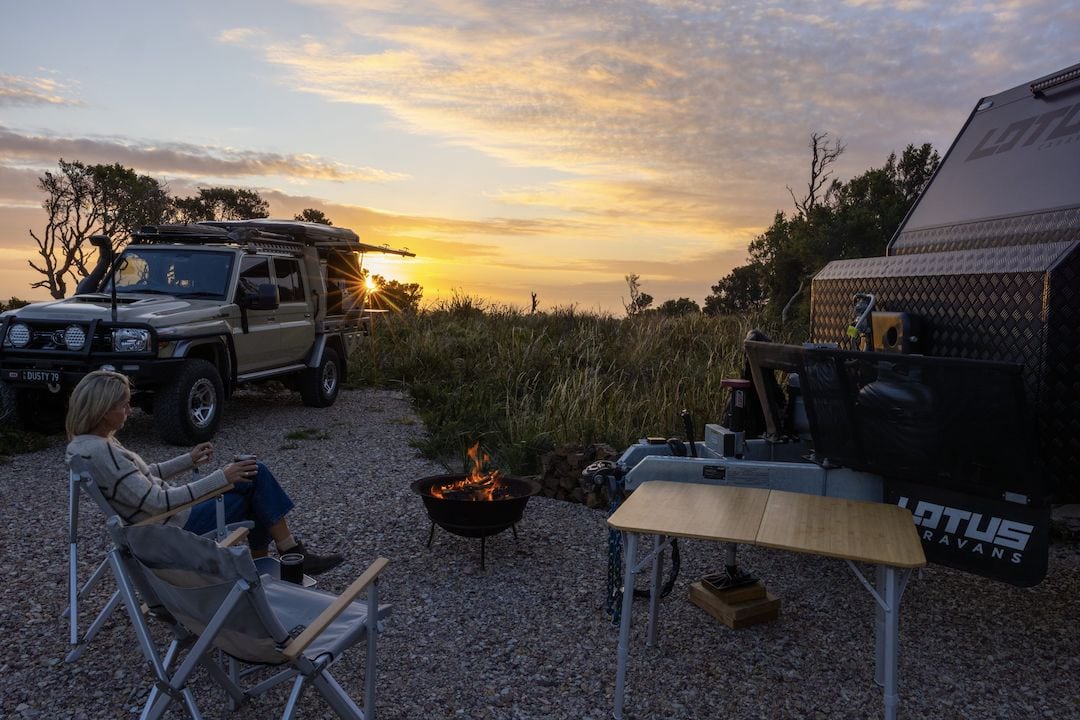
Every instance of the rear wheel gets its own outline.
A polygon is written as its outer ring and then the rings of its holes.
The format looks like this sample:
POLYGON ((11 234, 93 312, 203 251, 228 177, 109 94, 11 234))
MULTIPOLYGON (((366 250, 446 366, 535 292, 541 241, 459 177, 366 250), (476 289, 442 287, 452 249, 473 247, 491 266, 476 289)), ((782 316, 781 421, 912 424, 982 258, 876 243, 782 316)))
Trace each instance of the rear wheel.
POLYGON ((304 369, 300 379, 300 390, 303 403, 308 406, 315 407, 328 407, 334 403, 339 392, 342 375, 341 361, 337 351, 332 348, 326 347, 320 363, 317 367, 304 369))
POLYGON ((224 395, 223 384, 217 369, 212 363, 199 359, 190 359, 185 362, 176 378, 157 393, 154 404, 156 410, 154 417, 160 437, 167 442, 178 445, 190 445, 208 440, 213 437, 220 422, 224 395))

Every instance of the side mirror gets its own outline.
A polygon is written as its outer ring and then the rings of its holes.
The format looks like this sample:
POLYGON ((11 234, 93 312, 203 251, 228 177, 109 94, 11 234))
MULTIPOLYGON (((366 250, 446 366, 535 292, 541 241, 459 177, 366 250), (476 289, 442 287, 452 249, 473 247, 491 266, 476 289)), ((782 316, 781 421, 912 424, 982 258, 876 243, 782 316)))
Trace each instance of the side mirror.
POLYGON ((279 304, 277 285, 264 283, 259 285, 256 293, 249 293, 241 296, 238 304, 245 308, 253 310, 274 310, 278 308, 279 304))

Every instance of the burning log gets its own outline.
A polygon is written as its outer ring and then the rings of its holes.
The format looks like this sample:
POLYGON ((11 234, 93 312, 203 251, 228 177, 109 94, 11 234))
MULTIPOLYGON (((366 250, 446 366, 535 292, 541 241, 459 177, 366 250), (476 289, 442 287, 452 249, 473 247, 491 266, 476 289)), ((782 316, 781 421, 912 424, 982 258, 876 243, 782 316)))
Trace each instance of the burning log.
POLYGON ((468 474, 462 478, 429 487, 428 492, 431 496, 440 499, 470 501, 490 501, 509 497, 510 490, 506 484, 501 483, 502 474, 499 470, 484 471, 484 467, 490 462, 490 457, 481 450, 477 441, 467 452, 472 466, 468 474))

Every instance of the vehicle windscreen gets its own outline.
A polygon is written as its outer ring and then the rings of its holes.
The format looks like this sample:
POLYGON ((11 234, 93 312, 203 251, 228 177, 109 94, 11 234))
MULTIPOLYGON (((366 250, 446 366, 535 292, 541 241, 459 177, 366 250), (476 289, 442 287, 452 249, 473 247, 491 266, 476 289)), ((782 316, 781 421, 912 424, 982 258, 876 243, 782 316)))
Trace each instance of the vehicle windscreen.
MULTIPOLYGON (((234 257, 233 253, 167 248, 145 248, 129 246, 120 257, 115 272, 116 294, 159 294, 180 297, 217 300, 224 301, 228 291, 234 257)), ((110 283, 107 279, 102 288, 102 292, 112 292, 110 283)))

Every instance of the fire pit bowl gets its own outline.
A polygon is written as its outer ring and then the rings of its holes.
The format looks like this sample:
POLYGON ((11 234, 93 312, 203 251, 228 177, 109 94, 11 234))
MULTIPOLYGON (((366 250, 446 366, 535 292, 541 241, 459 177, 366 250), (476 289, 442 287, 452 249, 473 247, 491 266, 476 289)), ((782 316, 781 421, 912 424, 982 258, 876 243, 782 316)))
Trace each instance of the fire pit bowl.
POLYGON ((432 493, 433 488, 441 488, 463 480, 467 477, 462 474, 448 474, 422 478, 411 483, 410 489, 421 497, 432 522, 454 534, 466 537, 484 537, 495 534, 515 525, 521 518, 528 499, 541 490, 537 482, 523 478, 505 476, 497 480, 500 486, 493 499, 460 499, 450 494, 441 498, 432 493))
POLYGON ((462 474, 448 474, 422 478, 411 483, 410 489, 421 497, 432 523, 428 541, 429 548, 434 534, 434 526, 438 525, 449 532, 460 536, 481 538, 481 566, 484 566, 485 538, 509 528, 513 528, 520 520, 529 498, 540 491, 540 485, 531 479, 508 476, 499 477, 489 498, 477 499, 468 491, 455 491, 446 489, 459 484, 469 476, 462 474))

